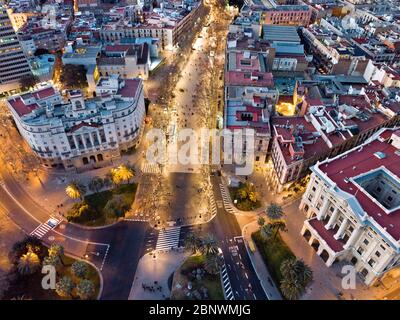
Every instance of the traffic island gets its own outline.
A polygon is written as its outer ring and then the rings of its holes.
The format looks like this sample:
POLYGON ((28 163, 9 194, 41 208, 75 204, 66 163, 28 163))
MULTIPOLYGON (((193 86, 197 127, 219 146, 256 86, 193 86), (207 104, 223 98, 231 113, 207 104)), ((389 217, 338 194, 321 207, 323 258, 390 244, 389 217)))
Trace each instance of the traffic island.
POLYGON ((137 187, 137 183, 130 183, 117 186, 113 189, 100 192, 85 196, 82 201, 73 205, 71 209, 67 213, 67 221, 90 227, 96 227, 109 225, 115 223, 119 219, 125 217, 125 215, 130 209, 135 199, 137 187))
POLYGON ((252 211, 261 208, 261 202, 259 199, 259 195, 255 188, 255 186, 251 183, 242 183, 241 181, 237 187, 231 186, 228 187, 230 196, 233 202, 234 206, 238 209, 242 211, 252 211))
POLYGON ((220 273, 212 274, 206 271, 206 257, 203 255, 197 255, 188 257, 183 264, 175 271, 173 280, 171 296, 171 300, 224 300, 223 290, 221 284, 220 273))
POLYGON ((64 254, 63 247, 59 245, 53 245, 49 248, 43 245, 40 240, 32 237, 26 237, 25 239, 14 244, 13 248, 9 254, 9 258, 13 266, 7 276, 9 286, 4 293, 3 299, 10 300, 93 300, 98 298, 100 292, 101 282, 100 275, 95 267, 84 261, 73 258, 64 254), (52 283, 52 268, 54 271, 54 283, 52 283), (42 274, 42 270, 47 271, 42 274), (51 284, 55 284, 54 288, 51 284))

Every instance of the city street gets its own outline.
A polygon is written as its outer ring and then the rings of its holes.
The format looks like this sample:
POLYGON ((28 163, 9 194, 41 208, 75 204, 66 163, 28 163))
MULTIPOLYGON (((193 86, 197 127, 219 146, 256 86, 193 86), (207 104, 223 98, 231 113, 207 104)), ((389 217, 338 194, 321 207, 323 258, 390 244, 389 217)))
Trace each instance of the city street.
MULTIPOLYGON (((63 245, 66 252, 78 257, 87 259, 94 263, 101 272, 104 282, 102 299, 126 299, 129 295, 139 259, 147 252, 151 252, 155 249, 158 232, 150 228, 149 223, 133 221, 123 221, 105 228, 85 228, 63 221, 52 207, 46 208, 41 202, 40 206, 20 184, 28 179, 36 179, 41 183, 39 174, 40 165, 20 137, 16 130, 3 130, 12 125, 4 114, 2 120, 2 139, 6 145, 13 141, 21 141, 15 144, 10 144, 18 161, 13 161, 14 156, 6 152, 2 153, 1 160, 4 164, 0 172, 0 177, 2 186, 0 190, 0 203, 9 216, 28 234, 39 231, 41 239, 48 244, 55 242, 63 245), (47 227, 47 221, 51 215, 61 222, 53 229, 47 227)), ((217 238, 225 259, 225 263, 235 299, 266 299, 265 294, 254 272, 241 235, 241 230, 235 217, 225 211, 223 207, 217 209, 217 215, 210 223, 202 224, 211 218, 212 193, 219 202, 221 198, 219 186, 220 181, 214 177, 210 182, 208 165, 196 166, 168 165, 163 168, 139 175, 139 186, 133 219, 140 214, 150 221, 151 225, 158 228, 164 227, 169 220, 185 225, 201 224, 202 233, 211 233, 217 238)), ((221 14, 215 2, 210 7, 210 14, 205 20, 208 26, 199 25, 199 33, 194 35, 197 45, 165 60, 184 64, 168 70, 181 70, 168 79, 176 83, 168 85, 172 91, 162 90, 157 94, 149 93, 149 97, 155 103, 151 108, 160 108, 152 111, 153 125, 166 129, 173 127, 173 137, 180 128, 191 128, 198 133, 201 128, 215 128, 218 97, 222 95, 222 80, 216 70, 223 68, 224 46, 227 28, 232 18, 225 13, 221 14)), ((124 156, 123 161, 132 161, 139 170, 147 167, 142 155, 148 146, 145 139, 133 156, 124 156)), ((181 246, 186 234, 197 227, 183 227, 179 238, 181 246)))

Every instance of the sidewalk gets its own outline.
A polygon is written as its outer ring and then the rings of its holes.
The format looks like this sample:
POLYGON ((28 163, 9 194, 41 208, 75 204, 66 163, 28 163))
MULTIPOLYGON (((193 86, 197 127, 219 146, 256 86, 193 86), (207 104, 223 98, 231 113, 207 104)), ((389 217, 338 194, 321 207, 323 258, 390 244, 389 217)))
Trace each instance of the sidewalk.
POLYGON ((287 224, 288 232, 281 232, 282 238, 299 260, 303 259, 306 264, 313 270, 313 281, 302 298, 302 300, 331 300, 344 299, 353 300, 376 299, 380 299, 384 294, 388 292, 379 287, 368 287, 357 277, 356 289, 352 290, 347 290, 343 289, 341 283, 342 279, 341 264, 337 263, 328 268, 322 259, 300 234, 305 218, 304 214, 298 208, 300 200, 284 207, 285 214, 284 218, 287 224))
POLYGON ((251 239, 251 233, 258 231, 259 227, 256 220, 254 221, 243 227, 242 234, 245 240, 246 247, 248 250, 250 258, 257 275, 260 280, 262 286, 267 295, 270 300, 282 300, 282 297, 279 291, 274 284, 267 268, 261 255, 256 246, 254 252, 251 252, 248 247, 248 244, 251 239))
POLYGON ((154 258, 152 254, 145 254, 139 261, 134 280, 128 300, 164 300, 170 297, 171 291, 168 286, 168 280, 171 275, 183 262, 187 258, 188 254, 184 252, 170 251, 164 253, 156 253, 156 258, 154 258), (163 288, 160 292, 156 290, 153 292, 149 290, 144 290, 142 284, 149 286, 155 286, 154 281, 163 288))

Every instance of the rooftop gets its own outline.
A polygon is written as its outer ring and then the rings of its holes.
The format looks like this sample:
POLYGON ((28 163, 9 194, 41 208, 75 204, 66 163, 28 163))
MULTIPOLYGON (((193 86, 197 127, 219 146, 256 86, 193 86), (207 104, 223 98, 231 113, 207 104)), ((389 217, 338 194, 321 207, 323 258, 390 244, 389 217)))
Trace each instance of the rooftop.
MULTIPOLYGON (((364 182, 369 178, 376 181, 384 181, 385 179, 376 179, 378 175, 384 173, 383 178, 389 178, 388 182, 393 180, 398 187, 400 183, 400 158, 399 145, 395 146, 391 141, 394 133, 394 129, 384 129, 377 138, 339 156, 321 163, 317 165, 322 172, 326 174, 329 179, 335 183, 337 188, 346 193, 353 196, 367 215, 372 218, 397 241, 400 240, 400 208, 388 212, 381 203, 383 201, 377 201, 375 196, 371 196, 372 191, 364 192, 368 186, 364 182), (378 153, 382 156, 373 156, 378 153)), ((393 199, 399 202, 399 195, 393 195, 393 199)))
POLYGON ((297 28, 293 26, 268 25, 263 25, 263 39, 268 41, 291 42, 300 43, 300 38, 297 32, 297 28))

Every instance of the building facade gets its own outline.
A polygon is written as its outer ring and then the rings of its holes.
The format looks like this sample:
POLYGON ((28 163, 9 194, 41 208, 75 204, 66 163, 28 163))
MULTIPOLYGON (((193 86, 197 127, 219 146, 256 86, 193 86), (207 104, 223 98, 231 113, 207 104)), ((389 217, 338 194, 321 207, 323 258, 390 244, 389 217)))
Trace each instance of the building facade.
POLYGON ((29 64, 16 35, 13 28, 5 7, 0 3, 0 93, 6 92, 20 87, 19 81, 25 77, 31 75, 31 70, 29 64))
POLYGON ((122 79, 118 77, 111 78, 100 78, 97 89, 97 97, 92 99, 85 99, 79 90, 70 91, 66 100, 52 86, 34 92, 12 97, 7 100, 8 106, 14 118, 20 133, 46 167, 62 167, 67 170, 72 169, 84 170, 108 164, 120 157, 120 152, 135 147, 139 143, 143 128, 145 113, 143 84, 141 79, 122 79))
POLYGON ((383 129, 363 144, 349 151, 316 164, 312 169, 312 174, 310 182, 300 204, 300 209, 305 213, 307 218, 301 231, 302 234, 325 262, 328 267, 337 261, 346 261, 352 264, 365 283, 369 285, 393 268, 397 267, 400 261, 400 166, 398 165, 400 157, 400 129, 383 129))
POLYGON ((265 9, 263 13, 263 19, 265 24, 270 25, 284 25, 303 26, 307 26, 310 24, 312 11, 310 9, 307 5, 279 5, 272 8, 265 9))

